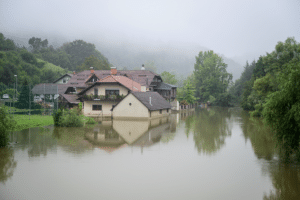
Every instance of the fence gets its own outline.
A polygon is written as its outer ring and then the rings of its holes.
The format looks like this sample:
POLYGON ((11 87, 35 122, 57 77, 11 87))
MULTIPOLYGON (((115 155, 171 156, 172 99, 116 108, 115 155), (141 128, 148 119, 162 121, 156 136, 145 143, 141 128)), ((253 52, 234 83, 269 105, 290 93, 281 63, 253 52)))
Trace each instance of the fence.
POLYGON ((34 85, 11 84, 7 85, 1 84, 0 87, 0 102, 8 107, 10 114, 15 115, 28 115, 30 118, 30 115, 51 115, 58 107, 58 85, 54 84, 41 84, 33 86, 34 85))

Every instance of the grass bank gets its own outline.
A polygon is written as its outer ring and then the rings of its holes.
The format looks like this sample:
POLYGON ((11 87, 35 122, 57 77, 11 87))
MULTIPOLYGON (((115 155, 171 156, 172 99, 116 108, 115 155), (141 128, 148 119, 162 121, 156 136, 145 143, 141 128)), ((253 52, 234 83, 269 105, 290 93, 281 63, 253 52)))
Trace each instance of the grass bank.
POLYGON ((14 118, 15 122, 16 120, 16 124, 15 131, 17 131, 29 128, 45 126, 54 124, 53 117, 48 115, 49 116, 35 115, 30 115, 30 118, 29 115, 16 115, 15 113, 14 118))

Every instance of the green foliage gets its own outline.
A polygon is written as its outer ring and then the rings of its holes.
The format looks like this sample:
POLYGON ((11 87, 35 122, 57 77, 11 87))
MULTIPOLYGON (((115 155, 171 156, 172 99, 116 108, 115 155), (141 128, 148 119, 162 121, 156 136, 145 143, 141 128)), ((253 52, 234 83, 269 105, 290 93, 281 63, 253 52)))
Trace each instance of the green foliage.
MULTIPOLYGON (((5 48, 6 43, 1 40, 2 35, 0 32, 0 82, 6 85, 10 84, 14 84, 16 80, 14 75, 18 75, 18 82, 22 82, 26 79, 32 84, 37 84, 41 82, 41 80, 44 82, 51 82, 61 76, 61 75, 67 73, 63 70, 57 70, 53 67, 55 66, 49 67, 50 64, 41 60, 37 59, 37 57, 41 57, 39 52, 35 51, 36 54, 29 52, 24 48, 5 48), (7 49, 4 51, 2 50, 7 49)), ((42 51, 43 49, 39 50, 42 51)))
POLYGON ((89 117, 86 123, 89 124, 96 124, 98 122, 95 122, 95 120, 93 118, 89 117))
POLYGON ((46 48, 48 45, 48 40, 46 39, 42 41, 41 38, 37 38, 34 37, 30 38, 28 42, 30 45, 30 46, 34 52, 36 52, 40 50, 42 48, 46 48))
MULTIPOLYGON (((0 51, 11 51, 16 49, 16 47, 13 41, 9 39, 6 39, 2 33, 0 33, 0 51)), ((1 55, 0 57, 1 59, 1 55)))
POLYGON ((81 127, 84 125, 83 118, 80 114, 79 116, 77 112, 75 109, 67 110, 59 110, 53 114, 54 125, 56 126, 67 127, 81 127))
POLYGON ((93 55, 90 56, 86 58, 85 59, 84 63, 81 65, 77 67, 77 71, 80 71, 89 70, 91 66, 92 68, 93 66, 94 70, 108 70, 110 69, 108 61, 105 59, 101 60, 97 58, 93 55))
POLYGON ((9 132, 13 130, 15 126, 15 122, 9 114, 7 108, 3 106, 4 107, 0 107, 0 147, 6 146, 8 144, 9 138, 8 139, 9 132))
POLYGON ((60 123, 61 117, 63 114, 63 110, 59 109, 57 110, 52 114, 54 123, 54 126, 60 126, 60 123))
POLYGON ((145 65, 145 69, 151 71, 155 73, 157 73, 157 67, 154 61, 152 61, 148 60, 147 62, 146 60, 144 67, 145 65))
MULTIPOLYGON (((247 61, 246 64, 242 73, 240 79, 236 80, 234 84, 230 87, 229 92, 232 96, 234 102, 237 103, 241 103, 243 97, 243 93, 245 89, 245 86, 246 88, 249 81, 250 81, 254 72, 254 69, 258 66, 254 60, 249 66, 249 64, 247 61)), ((249 94, 247 97, 251 94, 249 92, 249 94)), ((246 97, 245 99, 247 99, 246 97)))
MULTIPOLYGON (((96 63, 101 65, 99 66, 103 67, 107 68, 109 64, 107 58, 106 58, 97 50, 96 49, 94 44, 88 43, 82 40, 76 40, 74 41, 69 43, 65 43, 60 49, 65 51, 66 53, 70 55, 71 68, 68 69, 74 71, 76 66, 78 66, 82 65, 88 57, 90 57, 86 62, 86 66, 88 66, 90 60, 94 62, 96 60, 93 58, 95 57, 96 58, 101 61, 101 63, 97 61, 96 63), (93 54, 94 57, 91 57, 90 58, 93 54)), ((99 67, 97 66, 92 66, 95 67, 99 67)))
POLYGON ((161 73, 161 77, 164 82, 170 84, 174 85, 177 84, 178 80, 176 79, 176 75, 174 73, 170 73, 170 72, 165 71, 161 73))
POLYGON ((36 127, 41 127, 54 124, 52 116, 30 115, 16 115, 15 113, 14 118, 16 122, 16 126, 14 130, 17 131, 26 129, 36 127))
POLYGON ((25 109, 34 108, 34 104, 33 99, 34 99, 31 88, 26 79, 23 83, 21 90, 20 95, 18 99, 17 105, 16 107, 21 109, 25 109))
POLYGON ((279 78, 280 81, 279 90, 273 93, 269 94, 268 98, 266 102, 263 107, 263 115, 268 124, 275 130, 276 135, 280 140, 287 156, 291 155, 293 151, 300 151, 299 147, 300 143, 300 82, 300 58, 299 56, 283 66, 285 67, 284 71, 279 78))
MULTIPOLYGON (((223 61, 222 57, 219 56, 212 51, 207 51, 203 52, 201 51, 196 58, 196 62, 194 66, 194 71, 196 91, 196 95, 200 100, 201 102, 205 102, 209 100, 210 95, 214 96, 220 102, 224 102, 224 99, 219 99, 227 95, 227 90, 230 83, 232 79, 232 75, 226 71, 227 65, 223 61)), ((230 104, 227 101, 226 105, 230 104)))

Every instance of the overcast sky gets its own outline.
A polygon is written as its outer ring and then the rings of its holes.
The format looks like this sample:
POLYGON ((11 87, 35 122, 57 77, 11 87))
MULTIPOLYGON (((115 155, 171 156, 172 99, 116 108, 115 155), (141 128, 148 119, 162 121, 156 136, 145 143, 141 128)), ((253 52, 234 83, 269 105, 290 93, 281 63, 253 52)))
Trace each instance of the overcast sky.
POLYGON ((238 56, 248 53, 263 53, 272 51, 278 41, 283 41, 288 37, 294 36, 299 43, 300 39, 300 0, 187 0, 181 1, 169 0, 64 0, 0 0, 0 32, 20 36, 33 36, 40 37, 44 35, 62 35, 70 40, 92 38, 110 43, 128 43, 152 45, 162 44, 192 44, 204 46, 228 57, 238 56))

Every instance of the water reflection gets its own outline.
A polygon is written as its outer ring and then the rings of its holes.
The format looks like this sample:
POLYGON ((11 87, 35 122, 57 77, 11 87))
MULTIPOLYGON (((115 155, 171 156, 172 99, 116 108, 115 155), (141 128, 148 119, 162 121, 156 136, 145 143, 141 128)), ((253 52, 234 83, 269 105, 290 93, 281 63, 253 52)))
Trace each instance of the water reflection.
POLYGON ((28 156, 31 157, 37 157, 42 156, 40 155, 46 156, 48 151, 56 148, 56 140, 52 137, 53 127, 54 126, 49 126, 45 127, 41 127, 31 128, 20 131, 14 132, 10 135, 11 139, 10 140, 12 144, 18 144, 17 147, 18 149, 27 150, 28 152, 28 156))
POLYGON ((283 164, 278 162, 271 162, 268 168, 271 177, 274 188, 269 194, 265 194, 263 199, 266 200, 275 200, 273 199, 280 200, 287 200, 285 199, 292 200, 298 200, 300 196, 300 166, 283 164))
POLYGON ((275 140, 271 131, 267 126, 265 126, 261 120, 256 118, 249 118, 249 114, 248 113, 244 111, 240 111, 239 115, 240 117, 240 127, 242 128, 244 137, 245 137, 246 141, 249 140, 251 141, 251 144, 255 154, 259 160, 260 159, 263 158, 267 160, 272 160, 277 151, 276 150, 276 140, 275 140))
POLYGON ((12 147, 9 147, 5 148, 0 148, 0 182, 4 183, 11 177, 12 177, 14 170, 16 167, 17 163, 14 159, 14 152, 12 147))
POLYGON ((158 142, 163 138, 163 142, 167 142, 171 140, 174 136, 176 129, 176 117, 166 117, 149 120, 141 120, 137 121, 127 120, 123 120, 103 121, 99 124, 91 128, 87 128, 84 135, 87 140, 92 144, 108 152, 112 152, 127 145, 132 146, 140 146, 141 148, 145 147, 150 146, 158 142))
POLYGON ((86 139, 85 141, 84 135, 88 128, 86 127, 82 128, 68 127, 55 127, 53 132, 53 136, 57 141, 58 145, 65 151, 77 155, 87 153, 93 150, 93 145, 91 145, 86 139))
POLYGON ((231 113, 228 108, 214 107, 206 109, 199 109, 194 115, 192 114, 185 118, 185 132, 188 138, 191 132, 192 133, 195 144, 199 153, 201 153, 210 155, 214 154, 222 148, 225 144, 225 138, 231 135, 231 125, 229 122, 231 117, 231 113))

